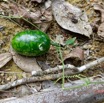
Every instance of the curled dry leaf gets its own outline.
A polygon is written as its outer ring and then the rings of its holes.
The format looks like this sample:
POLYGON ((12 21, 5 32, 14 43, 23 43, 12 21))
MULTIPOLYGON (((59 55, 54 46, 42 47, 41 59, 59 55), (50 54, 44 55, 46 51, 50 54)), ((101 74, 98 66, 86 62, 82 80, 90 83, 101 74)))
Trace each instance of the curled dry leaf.
POLYGON ((70 31, 84 35, 88 37, 90 37, 91 33, 92 33, 92 29, 88 21, 88 19, 86 13, 81 10, 78 8, 70 4, 68 3, 70 2, 66 2, 63 0, 53 0, 52 7, 54 16, 58 24, 63 28, 67 30, 71 30, 70 31))
POLYGON ((65 63, 69 63, 69 62, 77 66, 78 66, 82 63, 80 62, 84 60, 84 52, 81 48, 77 47, 70 52, 72 53, 66 54, 66 56, 64 57, 64 61, 65 63))
POLYGON ((97 32, 99 36, 104 38, 104 22, 102 23, 101 24, 98 29, 98 32, 97 32))
POLYGON ((10 3, 9 8, 10 6, 10 10, 13 12, 13 16, 20 17, 30 18, 34 20, 40 19, 38 18, 41 16, 41 12, 39 10, 35 11, 34 12, 30 11, 24 7, 20 5, 18 5, 14 3, 10 3))
POLYGON ((94 9, 100 11, 101 15, 101 22, 104 22, 104 5, 100 4, 94 4, 94 9))
POLYGON ((98 4, 94 4, 94 9, 100 11, 101 13, 101 22, 102 22, 98 28, 98 33, 97 31, 98 36, 99 36, 104 38, 104 5, 98 4))
POLYGON ((18 54, 11 48, 10 49, 11 54, 12 52, 14 63, 15 61, 16 65, 24 71, 27 72, 38 71, 42 71, 38 64, 37 63, 35 58, 33 57, 28 57, 22 56, 18 54))
POLYGON ((0 54, 0 68, 1 68, 6 64, 12 59, 12 54, 10 53, 2 53, 4 54, 0 54))

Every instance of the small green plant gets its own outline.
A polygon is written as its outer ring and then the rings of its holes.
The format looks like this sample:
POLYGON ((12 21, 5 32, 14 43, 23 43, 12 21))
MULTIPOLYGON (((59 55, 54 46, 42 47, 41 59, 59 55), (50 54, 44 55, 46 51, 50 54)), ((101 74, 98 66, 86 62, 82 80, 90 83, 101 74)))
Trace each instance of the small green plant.
MULTIPOLYGON (((83 80, 85 83, 79 86, 76 86, 69 89, 76 88, 78 88, 83 86, 87 86, 91 83, 90 79, 85 76, 81 74, 69 76, 65 76, 65 69, 64 71, 65 67, 65 66, 62 53, 61 46, 59 46, 57 47, 56 45, 56 49, 59 55, 61 63, 62 63, 63 68, 62 73, 62 77, 58 78, 55 82, 56 83, 60 80, 62 79, 62 89, 68 89, 70 88, 66 88, 64 87, 65 81, 65 79, 73 78, 77 78, 83 80)), ((68 40, 67 40, 66 44, 69 45, 73 45, 76 39, 76 37, 73 38, 68 40)))
POLYGON ((76 37, 69 39, 65 42, 65 45, 73 45, 75 43, 76 37))
POLYGON ((61 46, 57 47, 56 48, 56 49, 59 55, 60 59, 61 62, 63 66, 62 77, 58 78, 55 82, 55 84, 60 80, 62 79, 62 89, 67 90, 79 88, 83 87, 88 86, 91 84, 104 84, 104 82, 99 81, 97 82, 93 82, 87 77, 81 74, 73 75, 69 76, 65 76, 65 70, 64 72, 65 66, 63 59, 62 53, 61 46), (68 78, 72 79, 73 78, 77 78, 84 81, 84 83, 80 85, 74 86, 67 88, 64 87, 65 81, 65 79, 70 79, 68 78))

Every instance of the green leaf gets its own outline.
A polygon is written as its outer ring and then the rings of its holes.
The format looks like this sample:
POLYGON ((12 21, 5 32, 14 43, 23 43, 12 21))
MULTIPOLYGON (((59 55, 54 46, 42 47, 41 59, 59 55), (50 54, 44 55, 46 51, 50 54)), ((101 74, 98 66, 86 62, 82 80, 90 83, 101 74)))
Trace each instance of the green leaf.
POLYGON ((73 45, 76 39, 76 37, 69 39, 64 43, 67 45, 73 45))

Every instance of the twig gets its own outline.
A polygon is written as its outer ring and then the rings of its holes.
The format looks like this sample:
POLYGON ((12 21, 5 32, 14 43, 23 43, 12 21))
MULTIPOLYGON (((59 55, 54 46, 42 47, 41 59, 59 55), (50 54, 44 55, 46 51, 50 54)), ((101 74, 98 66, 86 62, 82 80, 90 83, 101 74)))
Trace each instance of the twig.
MULTIPOLYGON (((11 82, 8 83, 3 85, 0 85, 0 90, 4 90, 9 89, 13 87, 17 87, 16 86, 28 83, 33 82, 41 81, 48 80, 52 80, 62 77, 62 73, 54 74, 43 75, 44 73, 44 72, 41 72, 41 74, 44 76, 39 76, 27 78, 25 78, 11 82)), ((72 69, 67 69, 65 72, 65 76, 71 75, 82 72, 83 70, 91 68, 91 67, 96 65, 102 62, 104 62, 104 57, 100 58, 99 59, 94 61, 90 63, 80 67, 76 69, 72 66, 74 68, 72 69), (73 70, 77 70, 78 71, 73 71, 73 70)), ((53 69, 58 70, 56 69, 60 70, 58 69, 62 70, 62 66, 57 66, 61 68, 57 68, 57 67, 53 69)), ((45 72, 46 73, 50 73, 50 70, 48 70, 46 71, 45 72)), ((70 68, 71 65, 67 65, 67 68, 69 66, 70 68)), ((53 71, 51 68, 51 73, 53 71)), ((38 73, 40 72, 35 72, 39 75, 38 73)))
MULTIPOLYGON (((35 77, 25 78, 21 79, 11 82, 8 83, 3 85, 0 85, 0 90, 6 90, 12 88, 12 87, 16 87, 16 86, 24 84, 34 82, 35 82, 39 81, 37 82, 47 80, 52 80, 62 77, 62 73, 58 73, 60 74, 51 74, 43 76, 39 76, 35 77)), ((66 75, 70 74, 70 72, 68 71, 66 71, 65 74, 66 75)))
MULTIPOLYGON (((48 69, 44 71, 32 71, 31 75, 32 73, 32 76, 40 76, 48 74, 54 73, 63 69, 63 66, 56 66, 56 67, 48 69)), ((78 71, 76 67, 70 64, 68 64, 64 66, 65 69, 69 69, 69 71, 78 71)))
MULTIPOLYGON (((68 69, 71 73, 73 70, 73 74, 75 74, 76 72, 80 72, 79 73, 92 67, 93 66, 94 66, 101 63, 102 62, 104 62, 104 57, 100 58, 90 63, 84 65, 80 67, 76 67, 70 64, 65 65, 65 69, 68 69)), ((56 66, 58 67, 48 69, 44 71, 39 71, 35 72, 37 71, 32 71, 32 76, 39 76, 52 73, 52 72, 56 72, 63 69, 63 66, 56 66)))
MULTIPOLYGON (((12 75, 17 74, 23 74, 23 72, 10 72, 4 71, 0 71, 0 75, 1 73, 8 74, 14 74, 12 75)), ((27 74, 27 73, 26 72, 26 74, 27 74)))
POLYGON ((81 72, 94 66, 101 63, 102 62, 104 62, 104 57, 103 57, 101 58, 100 58, 90 63, 84 65, 80 67, 78 67, 78 71, 81 72))

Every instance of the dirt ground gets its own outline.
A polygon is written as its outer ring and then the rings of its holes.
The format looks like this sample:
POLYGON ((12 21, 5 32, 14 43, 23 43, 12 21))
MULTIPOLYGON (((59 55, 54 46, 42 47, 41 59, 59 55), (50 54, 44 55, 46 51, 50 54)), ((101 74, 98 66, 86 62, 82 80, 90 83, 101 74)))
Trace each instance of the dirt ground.
MULTIPOLYGON (((94 32, 91 38, 92 39, 89 39, 83 36, 80 36, 76 34, 71 33, 68 31, 64 30, 57 24, 55 20, 53 20, 48 30, 47 29, 47 34, 49 35, 51 39, 55 40, 55 39, 59 33, 60 34, 64 36, 65 40, 67 40, 67 38, 71 38, 76 36, 77 38, 77 42, 80 47, 84 49, 85 52, 89 51, 89 58, 87 57, 88 59, 84 59, 83 64, 85 64, 96 59, 104 56, 104 41, 99 38, 98 39, 97 32, 94 32)), ((8 19, 2 18, 0 18, 0 26, 3 26, 3 30, 0 30, 0 54, 2 53, 9 52, 10 47, 11 39, 13 36, 14 35, 20 31, 21 31, 25 28, 23 27, 18 25, 14 22, 8 19)), ((10 62, 5 65, 5 66, 0 69, 0 71, 11 72, 17 72, 15 75, 11 73, 8 73, 0 72, 0 85, 7 83, 11 81, 13 81, 21 78, 24 77, 23 72, 14 62, 12 59, 10 62), (19 72, 21 72, 21 73, 17 73, 19 72)), ((51 47, 48 53, 40 57, 37 57, 37 61, 42 61, 46 62, 47 61, 50 67, 54 67, 59 64, 61 64, 59 59, 57 55, 56 49, 55 47, 51 47)), ((90 23, 92 24, 96 18, 95 19, 94 14, 97 15, 95 11, 85 2, 86 0, 82 2, 81 0, 66 0, 69 1, 71 3, 80 7, 82 6, 82 10, 85 7, 87 14, 89 17, 90 23), (83 2, 83 7, 82 5, 83 2), (91 13, 92 11, 92 15, 91 13)), ((87 71, 84 71, 82 74, 88 77, 95 76, 98 74, 104 73, 104 63, 102 63, 92 68, 87 71)), ((64 52, 65 54, 70 47, 71 49, 71 46, 68 47, 62 51, 64 57, 64 52)), ((90 1, 93 2, 93 0, 90 1)), ((99 17, 98 15, 97 18, 99 17)), ((84 57, 86 58, 86 56, 84 57)), ((45 67, 44 68, 45 70, 45 67)))

